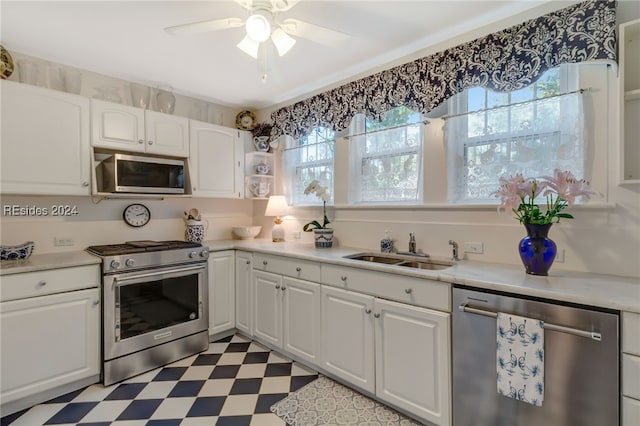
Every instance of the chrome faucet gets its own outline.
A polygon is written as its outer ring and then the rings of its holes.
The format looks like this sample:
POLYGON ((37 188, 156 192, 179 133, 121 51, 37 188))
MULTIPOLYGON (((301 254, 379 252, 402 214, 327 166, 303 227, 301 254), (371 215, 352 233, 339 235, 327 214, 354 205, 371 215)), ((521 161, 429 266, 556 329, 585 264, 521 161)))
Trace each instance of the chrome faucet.
POLYGON ((457 261, 461 259, 459 259, 458 250, 458 246, 457 242, 453 241, 454 240, 449 240, 449 244, 452 245, 452 252, 453 250, 452 260, 457 261))
POLYGON ((415 254, 416 252, 416 246, 415 235, 412 231, 409 235, 410 235, 409 243, 409 247, 408 249, 409 253, 415 254))

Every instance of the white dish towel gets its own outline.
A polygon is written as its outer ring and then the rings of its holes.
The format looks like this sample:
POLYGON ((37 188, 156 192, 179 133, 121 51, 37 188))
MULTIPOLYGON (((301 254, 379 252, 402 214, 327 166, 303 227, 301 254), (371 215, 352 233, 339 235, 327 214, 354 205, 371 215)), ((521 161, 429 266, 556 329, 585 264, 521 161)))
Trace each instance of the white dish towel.
POLYGON ((496 361, 497 365, 497 390, 499 394, 537 406, 541 406, 544 398, 544 321, 498 312, 497 317, 496 361))

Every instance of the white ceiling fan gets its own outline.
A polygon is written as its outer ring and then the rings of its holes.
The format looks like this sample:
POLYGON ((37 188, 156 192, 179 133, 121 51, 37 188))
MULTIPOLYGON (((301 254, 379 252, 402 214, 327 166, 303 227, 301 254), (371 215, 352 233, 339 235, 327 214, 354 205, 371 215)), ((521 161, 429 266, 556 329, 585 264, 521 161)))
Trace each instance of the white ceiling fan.
POLYGON ((292 36, 304 38, 328 46, 334 46, 350 38, 348 34, 333 30, 296 19, 289 18, 279 21, 278 13, 288 11, 301 0, 233 0, 238 4, 249 11, 249 16, 245 19, 234 17, 190 23, 165 28, 166 32, 176 35, 201 33, 245 26, 247 35, 236 45, 243 51, 258 60, 260 44, 270 39, 273 41, 279 56, 283 56, 295 45, 296 41, 292 36))

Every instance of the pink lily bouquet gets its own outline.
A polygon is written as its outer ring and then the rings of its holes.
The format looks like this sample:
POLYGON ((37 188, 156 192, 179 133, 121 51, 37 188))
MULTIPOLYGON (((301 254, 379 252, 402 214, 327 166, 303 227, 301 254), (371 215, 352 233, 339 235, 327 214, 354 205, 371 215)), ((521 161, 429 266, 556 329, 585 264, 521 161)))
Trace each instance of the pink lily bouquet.
POLYGON ((544 176, 533 178, 524 178, 522 174, 499 178, 500 188, 493 194, 502 201, 497 211, 503 212, 510 209, 522 224, 547 224, 558 223, 561 218, 569 219, 574 217, 570 214, 561 212, 567 207, 573 205, 578 198, 583 197, 588 198, 596 193, 589 190, 589 181, 575 178, 572 172, 556 169, 553 176, 544 176), (535 200, 540 194, 546 198, 546 211, 542 211, 535 200))

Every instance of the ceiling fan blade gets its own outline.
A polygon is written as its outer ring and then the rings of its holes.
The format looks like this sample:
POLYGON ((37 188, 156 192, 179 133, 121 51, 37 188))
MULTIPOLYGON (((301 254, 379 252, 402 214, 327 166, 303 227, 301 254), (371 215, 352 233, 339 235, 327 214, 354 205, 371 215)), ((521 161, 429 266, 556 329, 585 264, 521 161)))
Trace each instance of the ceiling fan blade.
POLYGON ((224 19, 204 21, 168 27, 164 28, 166 32, 173 35, 183 35, 198 34, 207 32, 240 27, 244 25, 244 20, 237 18, 226 18, 224 19))
POLYGON ((242 7, 250 11, 257 9, 265 9, 275 13, 276 12, 282 12, 286 11, 290 9, 297 4, 301 0, 233 0, 242 7))
POLYGON ((347 40, 352 37, 350 35, 306 22, 295 19, 286 19, 279 25, 283 30, 289 34, 307 39, 327 46, 334 47, 347 40))

